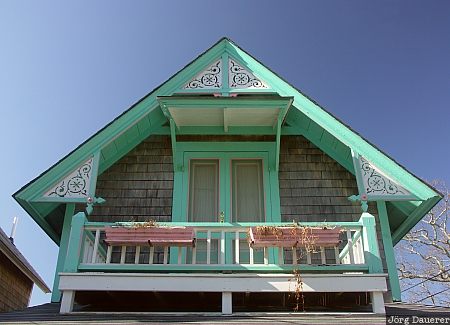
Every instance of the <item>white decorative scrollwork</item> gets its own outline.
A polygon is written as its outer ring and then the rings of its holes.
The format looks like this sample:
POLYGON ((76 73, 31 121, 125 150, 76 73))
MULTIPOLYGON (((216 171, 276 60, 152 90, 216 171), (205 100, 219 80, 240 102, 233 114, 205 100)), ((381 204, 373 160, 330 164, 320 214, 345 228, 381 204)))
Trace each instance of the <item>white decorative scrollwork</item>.
POLYGON ((222 60, 218 60, 188 82, 183 88, 186 89, 217 89, 222 87, 222 60))
POLYGON ((90 179, 92 174, 93 166, 93 157, 91 157, 70 174, 65 177, 44 194, 44 197, 51 198, 87 198, 89 195, 90 183, 90 179))
POLYGON ((229 61, 229 78, 228 83, 230 88, 247 89, 263 89, 269 87, 265 83, 256 77, 249 71, 241 66, 237 62, 230 58, 229 61))
POLYGON ((364 189, 368 196, 373 195, 411 195, 411 193, 400 185, 389 178, 380 171, 373 166, 363 157, 359 156, 361 172, 363 181, 364 189))

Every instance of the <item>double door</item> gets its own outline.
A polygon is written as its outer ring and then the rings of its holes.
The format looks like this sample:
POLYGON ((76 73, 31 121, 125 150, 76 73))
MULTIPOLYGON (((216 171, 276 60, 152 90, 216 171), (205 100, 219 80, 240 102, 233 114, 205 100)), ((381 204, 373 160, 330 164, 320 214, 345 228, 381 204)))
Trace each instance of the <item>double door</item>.
POLYGON ((185 215, 188 222, 264 222, 266 218, 266 200, 268 172, 264 153, 246 152, 235 153, 223 152, 208 153, 208 157, 202 152, 186 152, 185 157, 189 170, 185 179, 188 189, 185 215))

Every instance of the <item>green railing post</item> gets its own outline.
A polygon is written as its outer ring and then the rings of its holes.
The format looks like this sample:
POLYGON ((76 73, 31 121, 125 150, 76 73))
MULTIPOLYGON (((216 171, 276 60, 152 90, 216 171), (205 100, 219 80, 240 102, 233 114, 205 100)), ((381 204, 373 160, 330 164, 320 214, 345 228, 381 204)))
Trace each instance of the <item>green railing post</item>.
POLYGON ((78 212, 72 219, 71 228, 68 246, 67 250, 67 254, 64 265, 64 272, 77 272, 80 259, 82 243, 84 225, 87 220, 85 214, 82 212, 78 212))
POLYGON ((360 221, 363 227, 362 231, 363 233, 362 235, 364 251, 364 257, 369 269, 369 273, 382 273, 383 271, 377 239, 376 230, 376 225, 374 216, 366 212, 363 212, 360 221))
POLYGON ((63 223, 62 231, 60 239, 58 255, 57 265, 55 273, 54 281, 51 299, 52 302, 59 302, 61 298, 61 293, 58 288, 59 288, 59 273, 63 271, 66 257, 67 255, 68 242, 70 237, 70 233, 72 218, 74 214, 75 208, 75 204, 69 202, 66 206, 66 210, 63 223))

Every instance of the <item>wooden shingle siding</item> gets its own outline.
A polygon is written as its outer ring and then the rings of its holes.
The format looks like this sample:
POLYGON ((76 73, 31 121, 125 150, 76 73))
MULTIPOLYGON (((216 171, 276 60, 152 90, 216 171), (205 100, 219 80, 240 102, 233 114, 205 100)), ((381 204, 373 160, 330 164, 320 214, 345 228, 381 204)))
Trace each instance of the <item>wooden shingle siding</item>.
POLYGON ((24 275, 22 271, 17 268, 4 254, 0 252, 0 312, 12 311, 17 310, 25 309, 28 305, 31 294, 33 283, 28 277, 24 275))
POLYGON ((302 136, 283 136, 281 139, 279 175, 282 221, 349 221, 358 220, 361 215, 360 206, 349 201, 348 196, 358 193, 355 177, 323 152, 302 136))
MULTIPOLYGON (((281 216, 283 222, 300 221, 306 222, 325 221, 331 222, 344 221, 357 221, 361 216, 361 208, 359 204, 350 202, 347 197, 358 193, 356 178, 344 168, 302 136, 283 136, 281 140, 279 173, 281 216)), ((376 203, 370 203, 368 212, 374 215, 377 221, 377 234, 384 270, 387 271, 376 203)))
POLYGON ((159 221, 170 221, 172 209, 173 176, 172 153, 170 136, 151 136, 140 144, 98 177, 96 195, 106 199, 106 203, 101 206, 96 206, 93 214, 89 219, 95 221, 145 221, 151 219, 159 221))
MULTIPOLYGON (((350 202, 347 197, 358 193, 355 177, 349 172, 302 136, 283 136, 281 140, 279 177, 282 221, 288 222, 293 221, 357 221, 361 216, 360 204, 350 202)), ((93 214, 89 219, 93 221, 145 221, 151 219, 159 221, 170 221, 172 209, 173 173, 171 141, 169 136, 151 136, 139 145, 106 171, 99 177, 96 194, 108 200, 104 205, 96 206, 93 214)), ((188 136, 177 136, 177 141, 273 141, 273 136, 188 136)), ((377 234, 384 268, 386 268, 379 224, 377 220, 377 234)), ((368 210, 378 220, 376 204, 371 203, 368 210)))

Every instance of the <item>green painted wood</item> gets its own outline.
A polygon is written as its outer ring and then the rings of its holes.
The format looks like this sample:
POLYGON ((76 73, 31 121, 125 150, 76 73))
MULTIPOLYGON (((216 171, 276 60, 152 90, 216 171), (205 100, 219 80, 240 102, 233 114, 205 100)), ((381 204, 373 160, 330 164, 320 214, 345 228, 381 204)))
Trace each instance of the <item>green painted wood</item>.
POLYGON ((222 53, 222 87, 221 91, 223 96, 229 96, 230 91, 229 84, 229 57, 227 52, 222 53))
POLYGON ((101 154, 99 150, 94 154, 93 158, 92 171, 90 178, 90 181, 89 196, 93 198, 95 197, 96 187, 97 183, 97 179, 100 165, 100 158, 101 154))
POLYGON ((363 184, 363 175, 362 175, 360 163, 359 158, 359 154, 352 149, 351 152, 354 168, 354 173, 356 177, 358 189, 360 197, 363 195, 367 195, 364 188, 363 184))
POLYGON ((223 126, 181 126, 179 130, 178 134, 182 134, 203 135, 226 135, 224 134, 233 135, 276 135, 276 130, 269 126, 252 126, 244 127, 232 126, 228 126, 228 130, 229 131, 225 132, 223 126))
POLYGON ((383 244, 384 248, 385 258, 388 270, 390 287, 392 293, 392 297, 394 301, 401 301, 401 293, 394 252, 389 223, 387 209, 384 201, 377 201, 377 207, 381 230, 383 244))
POLYGON ((280 114, 277 119, 276 134, 276 161, 275 168, 278 173, 279 170, 279 159, 280 151, 281 133, 281 128, 283 116, 282 118, 281 114, 280 114))
POLYGON ((64 265, 63 272, 77 272, 78 267, 80 260, 81 251, 83 234, 83 230, 84 225, 87 220, 83 212, 79 212, 73 216, 71 223, 71 227, 68 245, 67 250, 67 254, 64 265))
POLYGON ((420 198, 425 199, 438 195, 433 189, 419 179, 397 164, 391 158, 384 154, 354 131, 333 116, 324 109, 304 95, 291 85, 279 77, 243 50, 233 43, 227 43, 227 51, 231 55, 240 57, 252 71, 258 71, 260 76, 267 82, 282 96, 294 96, 294 105, 303 112, 322 128, 335 136, 341 142, 349 147, 354 149, 368 159, 373 162, 381 169, 388 172, 387 175, 404 186, 411 192, 420 198))
POLYGON ((99 150, 106 145, 119 134, 127 129, 134 124, 134 122, 146 116, 150 110, 159 107, 156 99, 158 95, 169 95, 176 91, 180 86, 187 82, 213 57, 220 56, 223 52, 227 40, 222 39, 206 52, 201 55, 186 66, 186 68, 180 71, 132 106, 125 112, 90 138, 84 143, 32 182, 15 193, 16 196, 26 200, 36 192, 39 192, 39 188, 46 185, 53 179, 59 179, 66 173, 80 163, 91 153, 99 150))
MULTIPOLYGON (((44 218, 39 217, 39 218, 34 219, 35 221, 55 243, 55 244, 59 245, 60 239, 60 234, 57 234, 54 229, 50 226, 46 219, 44 218)), ((31 204, 31 202, 29 202, 19 199, 17 199, 17 201, 27 213, 31 216, 37 216, 41 215, 39 211, 37 211, 36 206, 36 204, 31 204)), ((44 203, 40 203, 38 204, 42 204, 44 203)))
MULTIPOLYGON (((339 257, 341 260, 346 257, 346 256, 349 252, 350 249, 348 244, 342 250, 339 255, 339 257)), ((362 233, 361 229, 360 229, 356 231, 352 237, 352 243, 356 243, 357 240, 361 237, 362 233)))
POLYGON ((441 199, 441 197, 437 196, 429 199, 425 201, 414 210, 410 215, 394 232, 392 236, 393 244, 396 245, 409 231, 416 224, 422 219, 424 215, 434 207, 441 199))
POLYGON ((351 173, 354 174, 354 170, 352 162, 347 156, 350 149, 344 145, 337 147, 337 142, 331 141, 326 135, 326 133, 322 133, 326 138, 314 136, 309 127, 311 121, 308 117, 297 111, 291 110, 287 116, 286 121, 291 125, 298 125, 298 128, 291 127, 286 129, 286 133, 293 135, 299 134, 305 137, 321 150, 332 158, 351 173), (322 141, 323 138, 326 141, 322 141))
MULTIPOLYGON (((188 201, 189 159, 204 158, 219 159, 220 163, 220 190, 221 196, 219 209, 225 213, 225 220, 228 221, 231 214, 231 199, 229 195, 230 181, 231 177, 230 172, 230 163, 231 159, 253 158, 262 158, 264 167, 268 165, 268 151, 245 151, 245 148, 252 148, 252 145, 248 143, 222 143, 218 142, 213 144, 214 152, 207 149, 213 143, 194 143, 193 147, 185 143, 179 143, 180 150, 184 149, 184 164, 183 187, 182 195, 181 199, 177 198, 173 201, 182 201, 181 213, 187 221, 187 203, 188 201), (233 151, 227 149, 233 148, 233 151), (188 150, 189 146, 192 149, 188 150), (202 150, 197 148, 204 148, 202 150)), ((268 168, 264 168, 263 172, 264 180, 264 189, 266 198, 265 207, 267 221, 272 219, 272 205, 270 192, 273 187, 270 181, 268 168)), ((267 143, 258 144, 259 147, 268 147, 267 143)), ((270 151, 273 153, 273 149, 270 151)))
POLYGON ((369 269, 369 273, 382 273, 383 271, 381 259, 380 254, 378 247, 378 243, 376 233, 376 225, 374 216, 366 212, 362 212, 361 220, 363 227, 363 236, 367 241, 368 247, 364 247, 364 256, 365 260, 368 265, 369 269))
MULTIPOLYGON (((219 232, 221 228, 251 227, 262 226, 262 225, 269 226, 277 226, 284 227, 293 226, 293 222, 265 222, 261 223, 253 222, 248 222, 236 223, 226 222, 222 223, 218 222, 192 222, 183 221, 179 222, 161 222, 157 224, 163 226, 184 227, 182 226, 199 227, 215 227, 219 232)), ((362 220, 352 222, 305 222, 297 223, 298 225, 308 227, 322 227, 327 226, 331 228, 334 227, 339 227, 348 228, 352 230, 359 230, 362 225, 362 220)), ((86 222, 84 227, 91 228, 97 228, 109 226, 132 226, 135 224, 139 224, 139 222, 122 222, 118 223, 104 222, 86 222)))
MULTIPOLYGON (((203 69, 208 62, 220 56, 225 52, 241 62, 245 62, 245 67, 253 72, 257 72, 258 77, 270 84, 274 91, 283 96, 293 96, 295 109, 313 121, 319 127, 305 128, 307 132, 301 133, 328 154, 329 147, 321 143, 327 136, 327 132, 337 139, 336 145, 329 155, 340 163, 345 164, 349 148, 353 148, 375 164, 392 178, 421 199, 426 200, 433 198, 432 202, 437 203, 441 196, 426 184, 397 164, 390 158, 368 142, 325 110, 275 74, 233 43, 227 39, 222 39, 212 47, 163 84, 136 103, 132 107, 85 142, 39 177, 15 193, 14 197, 47 233, 56 241, 58 237, 44 219, 45 214, 41 213, 34 203, 25 203, 41 193, 48 184, 55 181, 74 168, 90 155, 110 145, 111 141, 118 140, 118 144, 123 143, 119 138, 124 134, 127 139, 127 146, 120 146, 121 152, 102 162, 100 173, 120 158, 126 150, 131 150, 136 142, 129 140, 132 132, 137 140, 141 135, 133 130, 128 133, 126 131, 142 120, 148 119, 148 115, 158 115, 165 118, 158 107, 157 96, 168 96, 178 91, 182 86, 203 69), (346 150, 347 154, 341 158, 335 153, 346 150)), ((393 229, 398 236, 394 236, 394 243, 403 234, 429 210, 434 205, 425 203, 409 220, 401 225, 405 226, 400 230, 393 229)), ((293 124, 293 128, 301 128, 304 123, 300 120, 293 124)), ((346 163, 348 171, 353 169, 352 161, 346 163)), ((162 124, 154 126, 156 131, 162 124)))
POLYGON ((61 293, 59 290, 59 273, 63 271, 64 266, 66 258, 71 226, 72 218, 74 214, 75 208, 75 204, 69 202, 66 206, 65 214, 63 224, 61 237, 59 250, 54 279, 52 293, 51 298, 51 302, 59 302, 61 298, 61 293))
POLYGON ((411 195, 395 195, 391 194, 383 195, 378 195, 370 194, 366 193, 364 186, 363 177, 360 160, 359 161, 360 155, 352 149, 351 154, 355 171, 355 176, 356 176, 359 194, 360 196, 364 195, 367 197, 367 201, 413 201, 418 200, 417 196, 411 195))
POLYGON ((176 137, 176 128, 174 120, 172 118, 168 121, 170 121, 170 126, 171 142, 173 158, 173 164, 174 172, 177 170, 179 161, 178 163, 177 159, 176 161, 177 155, 176 156, 177 151, 176 146, 177 146, 176 137))
POLYGON ((226 107, 231 110, 234 109, 286 109, 292 101, 292 97, 288 96, 283 97, 275 96, 257 96, 253 97, 246 97, 242 98, 238 97, 213 97, 215 98, 198 96, 159 96, 158 101, 164 112, 167 107, 175 107, 178 109, 208 109, 216 107, 226 107))
POLYGON ((93 271, 97 272, 101 271, 110 272, 116 271, 127 272, 185 272, 220 272, 224 271, 247 272, 275 273, 278 272, 291 273, 292 271, 300 268, 301 272, 307 273, 311 272, 324 273, 361 272, 368 272, 368 266, 363 264, 359 265, 346 265, 342 264, 336 265, 279 265, 275 264, 259 265, 258 264, 236 265, 198 264, 194 265, 188 264, 189 265, 151 264, 121 264, 82 264, 77 268, 81 271, 93 271))

